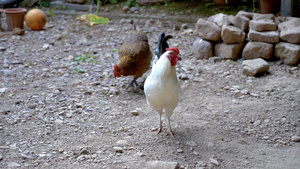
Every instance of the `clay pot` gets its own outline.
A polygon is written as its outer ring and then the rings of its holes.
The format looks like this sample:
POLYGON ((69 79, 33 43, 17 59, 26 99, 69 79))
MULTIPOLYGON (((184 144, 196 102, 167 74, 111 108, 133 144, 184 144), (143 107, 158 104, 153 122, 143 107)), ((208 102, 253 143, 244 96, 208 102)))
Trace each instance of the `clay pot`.
POLYGON ((22 8, 8 8, 10 9, 5 9, 4 11, 6 15, 6 19, 8 30, 11 31, 16 27, 21 28, 19 29, 23 29, 24 21, 24 17, 27 10, 28 9, 22 8))
POLYGON ((276 14, 280 12, 281 2, 281 0, 260 0, 260 6, 262 15, 263 14, 276 14))

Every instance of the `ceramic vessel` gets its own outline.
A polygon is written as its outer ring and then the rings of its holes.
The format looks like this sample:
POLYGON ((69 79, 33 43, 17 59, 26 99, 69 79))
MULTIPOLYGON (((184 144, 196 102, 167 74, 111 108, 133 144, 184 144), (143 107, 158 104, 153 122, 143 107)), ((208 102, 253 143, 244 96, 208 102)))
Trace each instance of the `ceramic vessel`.
POLYGON ((24 21, 24 17, 27 10, 28 9, 22 8, 8 8, 10 9, 5 9, 4 11, 6 15, 6 19, 7 25, 8 30, 11 31, 16 27, 23 29, 24 21))

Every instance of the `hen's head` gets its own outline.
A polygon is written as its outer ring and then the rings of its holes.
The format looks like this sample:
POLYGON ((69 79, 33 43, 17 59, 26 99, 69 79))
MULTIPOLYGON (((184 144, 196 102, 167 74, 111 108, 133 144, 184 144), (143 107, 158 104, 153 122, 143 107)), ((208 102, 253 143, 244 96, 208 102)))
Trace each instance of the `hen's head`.
POLYGON ((170 51, 167 56, 170 61, 172 66, 175 66, 176 65, 178 60, 179 60, 179 55, 178 57, 179 53, 179 49, 174 47, 170 47, 172 48, 168 48, 167 51, 170 51))
POLYGON ((120 68, 119 70, 117 63, 114 67, 114 75, 117 77, 121 77, 122 74, 121 73, 120 68))

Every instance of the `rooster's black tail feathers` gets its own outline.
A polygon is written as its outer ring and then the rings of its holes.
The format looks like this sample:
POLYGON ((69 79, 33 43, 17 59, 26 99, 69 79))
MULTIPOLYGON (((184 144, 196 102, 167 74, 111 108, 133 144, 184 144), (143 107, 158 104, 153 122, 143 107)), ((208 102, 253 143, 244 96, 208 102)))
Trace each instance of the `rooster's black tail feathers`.
POLYGON ((161 55, 165 52, 168 47, 169 49, 169 43, 168 45, 167 40, 173 38, 171 35, 164 35, 166 34, 162 32, 159 34, 158 41, 158 46, 155 51, 155 53, 157 57, 157 59, 159 59, 161 55))

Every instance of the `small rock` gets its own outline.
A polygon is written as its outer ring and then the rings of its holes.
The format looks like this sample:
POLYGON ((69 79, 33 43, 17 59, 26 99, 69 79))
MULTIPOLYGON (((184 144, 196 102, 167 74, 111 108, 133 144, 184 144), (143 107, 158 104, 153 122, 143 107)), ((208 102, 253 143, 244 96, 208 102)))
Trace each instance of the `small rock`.
POLYGON ((29 103, 28 108, 32 109, 36 109, 37 105, 35 104, 30 104, 29 103))
POLYGON ((142 157, 147 156, 145 154, 141 152, 137 152, 136 155, 137 156, 142 157))
POLYGON ((21 165, 20 164, 15 162, 12 162, 8 164, 7 167, 10 168, 14 168, 21 167, 21 165))
POLYGON ((300 136, 292 136, 291 139, 292 142, 300 142, 300 136))
POLYGON ((187 141, 187 145, 194 147, 198 145, 193 141, 187 141))
POLYGON ((260 120, 256 120, 253 124, 257 126, 261 124, 261 121, 260 120))
POLYGON ((179 167, 179 163, 177 162, 173 162, 157 161, 149 161, 151 162, 146 162, 145 167, 145 168, 150 169, 178 169, 179 167))
POLYGON ((210 158, 211 165, 212 164, 219 166, 219 162, 215 159, 214 158, 210 158))
POLYGON ((119 90, 115 88, 110 88, 108 93, 111 94, 118 95, 119 94, 119 90))
POLYGON ((123 8, 123 12, 126 13, 129 11, 129 7, 128 6, 124 6, 123 8))
POLYGON ((57 119, 53 122, 56 124, 61 124, 65 121, 58 119, 57 119))
POLYGON ((181 27, 181 29, 185 30, 188 29, 188 25, 186 24, 182 24, 181 27))
POLYGON ((123 153, 123 149, 120 147, 113 147, 114 150, 118 153, 123 153))
POLYGON ((184 150, 180 149, 175 150, 179 153, 183 153, 183 151, 184 150))
POLYGON ((210 57, 208 60, 209 62, 213 64, 214 63, 220 62, 222 59, 219 57, 210 57))
POLYGON ((132 110, 131 113, 132 115, 137 116, 139 115, 139 112, 136 110, 132 110))
POLYGON ((7 49, 5 47, 1 46, 0 47, 0 51, 5 51, 7 49))
POLYGON ((189 80, 189 77, 185 74, 180 74, 179 78, 182 80, 189 80))
POLYGON ((8 88, 0 88, 0 93, 4 93, 8 88))
POLYGON ((43 47, 43 49, 49 49, 50 45, 48 44, 44 44, 43 47))

